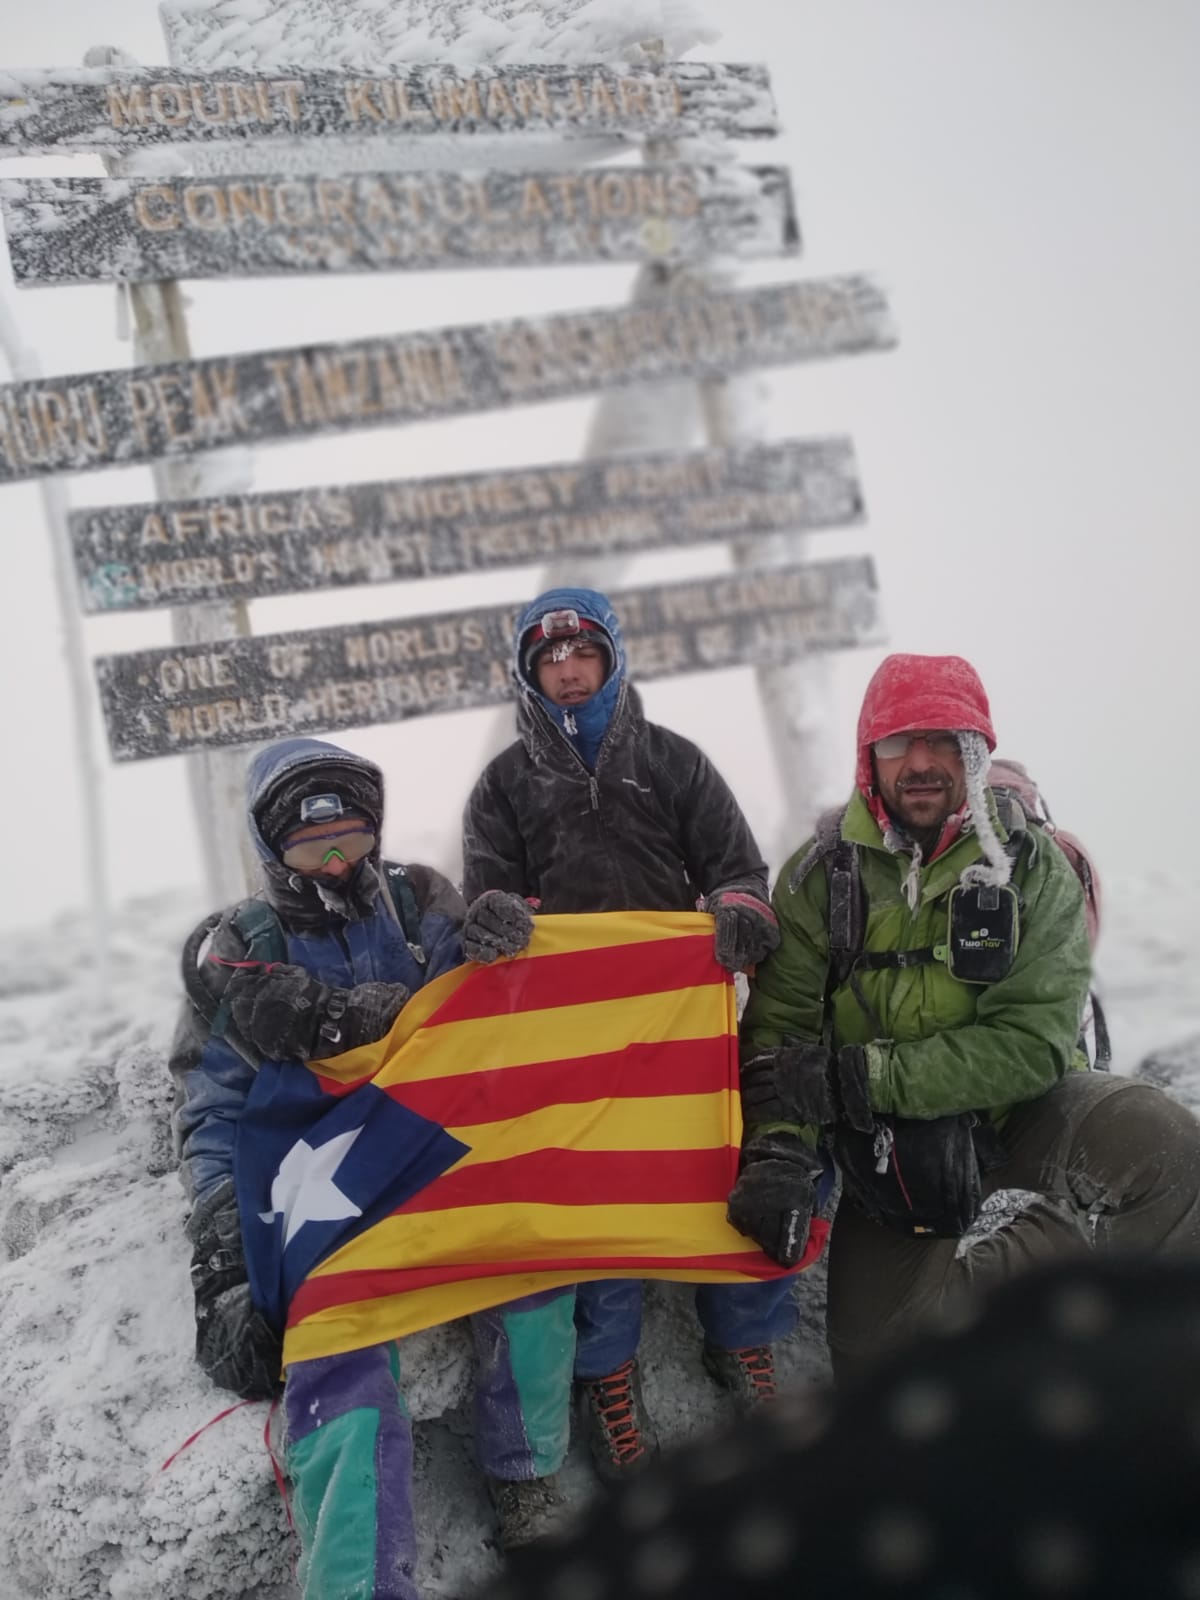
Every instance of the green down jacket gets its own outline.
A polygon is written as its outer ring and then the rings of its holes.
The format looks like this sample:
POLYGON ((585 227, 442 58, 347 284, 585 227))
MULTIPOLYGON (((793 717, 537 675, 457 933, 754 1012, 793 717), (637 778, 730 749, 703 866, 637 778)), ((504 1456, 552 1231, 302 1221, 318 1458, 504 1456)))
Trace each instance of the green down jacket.
MULTIPOLYGON (((871 1023, 847 982, 833 993, 833 1045, 865 1044, 874 1109, 923 1119, 975 1109, 999 1117, 1014 1104, 1042 1095, 1069 1070, 1087 1065, 1076 1045, 1091 972, 1082 890, 1066 857, 1040 829, 1030 829, 1011 880, 1021 894, 1019 950, 1008 976, 989 986, 968 985, 954 978, 942 964, 860 971, 857 980, 887 1033, 877 1040, 871 1023)), ((782 936, 778 949, 758 968, 743 1021, 742 1036, 757 1046, 820 1038, 829 955, 826 874, 819 862, 791 889, 794 871, 814 847, 811 840, 786 863, 772 897, 782 936)), ((966 865, 984 858, 972 831, 921 870, 918 906, 911 912, 902 889, 912 856, 890 852, 862 795, 856 790, 842 822, 842 837, 857 843, 868 910, 864 948, 868 951, 910 950, 945 943, 949 894, 966 865)), ((1003 842, 1009 837, 997 817, 997 833, 1003 842)))

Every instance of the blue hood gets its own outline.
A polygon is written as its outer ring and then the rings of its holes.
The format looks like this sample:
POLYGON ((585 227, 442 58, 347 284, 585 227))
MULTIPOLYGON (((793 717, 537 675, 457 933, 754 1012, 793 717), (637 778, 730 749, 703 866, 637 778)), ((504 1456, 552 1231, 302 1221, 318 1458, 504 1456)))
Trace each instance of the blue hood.
POLYGON ((589 770, 594 770, 599 748, 616 705, 626 673, 626 655, 619 622, 607 597, 598 591, 582 588, 556 588, 544 593, 531 602, 520 616, 514 635, 512 672, 519 693, 541 706, 549 718, 577 752, 589 770), (521 644, 525 634, 538 623, 546 612, 571 607, 581 616, 603 628, 611 640, 616 664, 602 687, 589 699, 570 707, 557 707, 524 677, 521 644))
POLYGON ((247 819, 250 836, 259 857, 264 863, 276 863, 276 857, 262 837, 255 819, 255 813, 267 793, 282 776, 307 767, 342 766, 365 773, 375 780, 383 797, 383 778, 380 769, 373 762, 331 743, 313 738, 295 737, 278 741, 257 752, 249 762, 246 772, 247 819))

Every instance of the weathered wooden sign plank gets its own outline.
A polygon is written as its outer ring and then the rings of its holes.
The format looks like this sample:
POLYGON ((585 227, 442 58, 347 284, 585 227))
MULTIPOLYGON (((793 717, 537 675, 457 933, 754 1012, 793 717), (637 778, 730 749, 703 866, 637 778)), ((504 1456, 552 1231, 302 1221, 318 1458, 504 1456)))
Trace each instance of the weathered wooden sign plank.
POLYGON ((448 64, 424 65, 381 73, 312 71, 271 74, 229 69, 210 75, 155 68, 95 68, 0 72, 0 155, 96 151, 112 154, 161 143, 376 135, 414 137, 433 134, 539 134, 675 138, 715 132, 732 137, 762 137, 779 131, 765 66, 676 62, 657 67, 597 64, 492 66, 465 73, 448 64))
POLYGON ((887 347, 895 340, 883 292, 868 277, 848 276, 545 317, 453 327, 339 344, 307 346, 0 386, 0 482, 176 457, 230 445, 441 417, 555 398, 632 383, 700 377, 887 347))
POLYGON ((862 519, 862 495, 851 440, 831 438, 685 453, 660 453, 443 478, 358 484, 167 503, 146 503, 74 511, 69 523, 84 609, 99 612, 293 593, 351 585, 454 575, 575 556, 592 558, 662 546, 680 547, 771 533, 850 525, 862 519))
POLYGON ((787 168, 675 165, 595 168, 558 172, 422 172, 145 181, 89 179, 7 180, 0 187, 13 276, 19 284, 51 286, 101 281, 139 281, 320 272, 359 272, 654 259, 747 258, 794 253, 799 235, 787 168))
MULTIPOLYGON (((510 694, 511 633, 518 607, 495 607, 99 657, 95 666, 112 755, 122 761, 281 737, 294 732, 331 731, 498 703, 510 694)), ((632 676, 642 680, 736 665, 784 661, 811 648, 838 648, 879 641, 875 574, 869 557, 857 557, 757 572, 749 571, 612 595, 627 641, 632 676)))

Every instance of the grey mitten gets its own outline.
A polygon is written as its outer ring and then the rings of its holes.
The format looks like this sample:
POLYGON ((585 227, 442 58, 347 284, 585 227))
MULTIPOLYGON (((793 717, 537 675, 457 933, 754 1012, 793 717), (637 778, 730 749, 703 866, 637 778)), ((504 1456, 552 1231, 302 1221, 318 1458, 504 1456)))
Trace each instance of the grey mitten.
POLYGON ((806 1246, 811 1220, 816 1207, 816 1185, 822 1169, 820 1158, 796 1135, 778 1133, 753 1137, 743 1149, 740 1173, 728 1200, 727 1217, 733 1228, 754 1241, 765 1254, 782 1267, 793 1267, 801 1260, 806 1246))
POLYGON ((526 901, 516 894, 499 890, 488 890, 479 895, 468 908, 462 930, 462 942, 465 955, 470 960, 487 964, 502 956, 509 957, 517 955, 527 947, 532 937, 534 926, 532 913, 526 901))
POLYGON ((776 948, 780 940, 778 921, 770 905, 758 895, 735 884, 715 892, 703 901, 703 909, 713 915, 715 923, 714 946, 717 963, 732 972, 750 972, 776 948))
POLYGON ((828 1126, 837 1119, 837 1106, 831 1083, 834 1060, 832 1051, 818 1042, 757 1048, 745 1043, 741 1051, 740 1078, 743 1119, 748 1128, 764 1125, 797 1125, 828 1126))
POLYGON ((234 1181, 226 1179, 196 1205, 185 1229, 194 1247, 190 1272, 195 1299, 196 1359, 213 1382, 246 1398, 266 1398, 278 1392, 282 1362, 282 1340, 252 1303, 244 1254, 234 1181))

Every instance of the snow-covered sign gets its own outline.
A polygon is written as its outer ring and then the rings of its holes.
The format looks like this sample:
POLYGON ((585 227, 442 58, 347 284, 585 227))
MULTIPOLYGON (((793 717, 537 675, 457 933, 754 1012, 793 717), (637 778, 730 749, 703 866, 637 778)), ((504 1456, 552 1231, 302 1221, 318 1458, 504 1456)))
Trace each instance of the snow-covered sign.
POLYGON ((50 286, 99 281, 142 281, 296 273, 536 265, 614 260, 744 258, 795 253, 799 240, 789 175, 786 168, 674 165, 592 168, 553 172, 421 172, 137 181, 84 179, 8 180, 0 184, 11 264, 17 284, 50 286))
POLYGON ((175 502, 136 504, 78 510, 71 515, 71 534, 85 611, 98 612, 290 593, 348 585, 444 576, 574 556, 588 559, 649 548, 741 539, 777 531, 844 526, 861 520, 862 495, 851 442, 845 437, 716 450, 649 454, 440 478, 356 484, 175 502))
MULTIPOLYGON (((344 729, 497 703, 510 695, 510 638, 518 608, 500 606, 100 657, 95 664, 111 751, 118 762, 278 737, 291 733, 344 729)), ((612 595, 628 645, 631 674, 640 680, 756 662, 781 662, 814 648, 839 648, 879 642, 875 575, 870 557, 856 557, 759 572, 749 571, 612 595)))
POLYGON ((439 329, 337 344, 313 345, 0 386, 0 482, 192 455, 198 451, 287 437, 408 422, 539 401, 640 382, 703 377, 887 347, 895 341, 885 296, 866 276, 846 276, 723 293, 682 296, 664 302, 439 329))
POLYGON ((367 72, 288 70, 277 73, 231 70, 210 74, 179 72, 172 68, 90 68, 0 72, 0 155, 97 151, 116 156, 157 144, 291 139, 318 135, 323 139, 377 137, 410 139, 439 134, 675 138, 716 132, 730 138, 774 135, 779 126, 765 66, 671 61, 660 66, 589 64, 498 65, 463 71, 448 63, 367 72))

